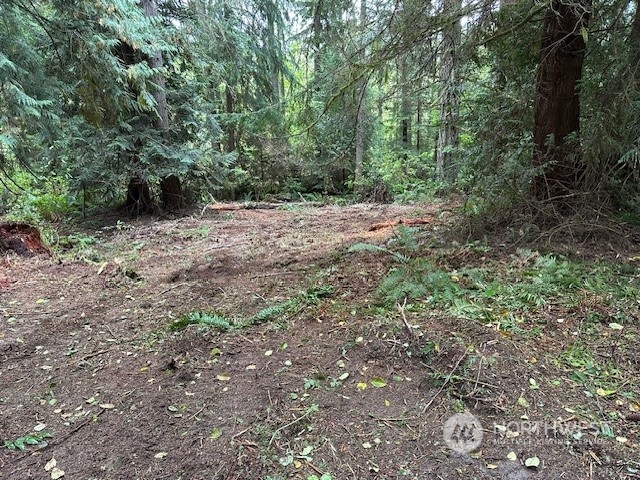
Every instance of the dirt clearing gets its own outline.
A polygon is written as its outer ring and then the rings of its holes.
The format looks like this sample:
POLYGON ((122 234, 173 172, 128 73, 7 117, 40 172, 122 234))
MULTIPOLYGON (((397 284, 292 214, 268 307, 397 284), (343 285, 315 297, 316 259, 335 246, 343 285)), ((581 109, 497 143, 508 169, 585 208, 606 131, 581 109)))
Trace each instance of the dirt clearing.
MULTIPOLYGON (((69 250, 53 258, 4 256, 0 268, 0 441, 11 447, 0 449, 0 478, 15 480, 55 478, 96 480, 117 479, 452 479, 587 479, 640 478, 639 416, 633 414, 637 400, 638 362, 618 339, 600 353, 616 365, 627 397, 608 392, 589 397, 557 359, 572 341, 581 310, 562 311, 551 306, 533 322, 542 334, 512 333, 424 308, 381 308, 376 291, 394 259, 374 252, 348 252, 348 247, 361 241, 392 249, 398 219, 415 219, 430 256, 454 247, 442 243, 441 235, 452 215, 446 204, 413 206, 287 207, 265 210, 205 211, 177 219, 104 220, 102 225, 85 225, 65 238, 69 250)), ((496 250, 485 254, 459 248, 454 255, 457 262, 477 265, 506 258, 513 252, 496 250)), ((637 342, 638 322, 625 326, 625 342, 637 342)), ((601 331, 615 335, 605 324, 601 331)))

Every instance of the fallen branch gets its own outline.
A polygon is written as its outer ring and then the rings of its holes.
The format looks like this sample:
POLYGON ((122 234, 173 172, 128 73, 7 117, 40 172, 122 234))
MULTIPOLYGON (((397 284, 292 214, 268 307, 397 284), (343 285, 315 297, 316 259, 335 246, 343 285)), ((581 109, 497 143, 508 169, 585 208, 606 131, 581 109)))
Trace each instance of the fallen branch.
POLYGON ((203 214, 205 210, 222 211, 252 210, 275 209, 285 207, 320 207, 325 205, 320 202, 283 202, 279 203, 263 202, 248 202, 246 203, 215 203, 206 205, 203 211, 203 214))
POLYGON ((398 301, 396 304, 398 310, 401 315, 404 324, 409 334, 412 339, 415 339, 416 335, 408 321, 405 314, 405 309, 407 301, 407 299, 405 296, 403 304, 400 304, 398 301))
POLYGON ((427 411, 427 410, 433 403, 436 399, 442 392, 446 386, 450 381, 454 373, 458 368, 462 361, 467 357, 467 353, 465 351, 460 357, 452 369, 439 389, 429 402, 423 407, 423 413, 427 411))
POLYGON ((369 229, 369 231, 373 231, 394 227, 399 225, 414 226, 430 224, 432 223, 432 219, 428 218, 404 219, 401 218, 397 220, 379 223, 373 224, 369 229))

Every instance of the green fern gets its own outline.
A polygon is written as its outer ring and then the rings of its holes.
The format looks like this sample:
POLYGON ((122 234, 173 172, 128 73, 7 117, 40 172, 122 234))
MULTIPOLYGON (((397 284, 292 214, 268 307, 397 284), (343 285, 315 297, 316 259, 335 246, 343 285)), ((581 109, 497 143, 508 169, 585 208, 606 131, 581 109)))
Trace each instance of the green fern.
POLYGON ((181 319, 176 321, 169 325, 169 329, 172 331, 181 331, 185 329, 190 325, 203 325, 215 328, 222 331, 226 331, 232 329, 232 322, 224 316, 202 312, 189 312, 182 317, 181 319))
POLYGON ((296 311, 304 305, 308 305, 317 304, 321 298, 331 295, 334 291, 333 286, 319 286, 310 289, 285 301, 275 305, 264 308, 254 315, 245 319, 237 319, 233 320, 217 314, 195 311, 187 313, 178 320, 170 324, 168 328, 172 331, 181 331, 185 329, 190 325, 200 325, 213 327, 221 331, 226 331, 240 329, 274 320, 285 315, 296 311))
POLYGON ((411 259, 404 255, 386 248, 372 244, 364 243, 357 243, 348 248, 349 253, 365 252, 380 253, 384 253, 392 256, 393 258, 401 263, 406 263, 411 259))

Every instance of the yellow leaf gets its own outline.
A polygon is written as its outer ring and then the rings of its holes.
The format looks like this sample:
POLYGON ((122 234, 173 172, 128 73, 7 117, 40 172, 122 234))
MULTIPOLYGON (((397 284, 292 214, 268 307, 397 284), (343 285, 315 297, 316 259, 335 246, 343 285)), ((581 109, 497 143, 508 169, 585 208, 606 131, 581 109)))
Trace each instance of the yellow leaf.
POLYGON ((215 376, 220 381, 227 381, 231 379, 230 375, 226 374, 219 374, 215 376))
POLYGON ((365 382, 360 382, 357 384, 357 388, 360 390, 365 390, 367 387, 367 383, 365 382))
POLYGON ((599 396, 604 397, 609 396, 616 393, 616 390, 606 390, 602 388, 598 388, 595 393, 599 396))

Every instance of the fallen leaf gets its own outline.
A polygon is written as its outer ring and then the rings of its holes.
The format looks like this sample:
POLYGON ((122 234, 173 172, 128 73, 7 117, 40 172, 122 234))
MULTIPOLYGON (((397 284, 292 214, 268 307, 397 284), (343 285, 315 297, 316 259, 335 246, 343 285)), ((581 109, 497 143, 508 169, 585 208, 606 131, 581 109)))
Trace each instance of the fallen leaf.
POLYGON ((616 440, 620 443, 624 443, 628 442, 628 439, 626 437, 618 436, 617 435, 616 440))
POLYGON ((348 378, 350 373, 346 372, 342 374, 337 378, 342 381, 348 378))
POLYGON ((507 454, 507 459, 511 461, 515 461, 517 460, 517 456, 515 452, 512 451, 507 454))
POLYGON ((52 480, 56 480, 62 478, 65 474, 66 473, 62 470, 56 467, 54 467, 51 472, 51 478, 52 480))
POLYGON ((537 468, 540 464, 540 459, 536 456, 532 457, 530 457, 526 459, 524 463, 526 467, 531 468, 537 468))
POLYGON ((230 375, 223 373, 224 374, 220 374, 216 375, 216 378, 220 381, 227 381, 231 379, 230 375))
POLYGON ((154 456, 155 459, 161 459, 165 458, 168 454, 167 452, 158 452, 160 453, 156 453, 154 456))
POLYGON ((371 385, 377 388, 382 388, 386 386, 387 384, 387 382, 383 379, 379 377, 373 377, 370 382, 371 382, 371 385))
POLYGON ((45 429, 46 428, 46 424, 42 423, 40 423, 35 426, 34 426, 33 430, 37 432, 39 432, 45 429))
POLYGON ((520 396, 517 402, 518 406, 520 406, 524 408, 529 408, 530 406, 529 402, 522 396, 520 396))
POLYGON ((624 326, 618 323, 612 322, 613 323, 609 323, 609 328, 611 328, 613 330, 623 330, 624 326))
POLYGON ((596 394, 599 396, 604 397, 609 396, 616 393, 616 390, 609 389, 597 388, 596 390, 596 394))
POLYGON ((251 364, 246 367, 246 370, 256 370, 256 368, 257 368, 255 364, 251 364))
POLYGON ((115 405, 110 403, 102 403, 104 404, 99 404, 100 407, 106 410, 114 409, 115 407, 115 405))
POLYGON ((365 442, 362 444, 363 448, 368 449, 372 448, 372 447, 371 443, 367 442, 365 442))
POLYGON ((46 470, 44 471, 49 471, 53 469, 57 464, 55 457, 52 457, 45 465, 44 469, 46 470))
POLYGON ((266 351, 265 351, 264 355, 267 356, 271 356, 273 354, 273 350, 268 350, 266 351))
POLYGON ((359 382, 357 385, 357 389, 361 390, 365 390, 367 387, 367 383, 365 382, 359 382))
POLYGON ((223 431, 219 428, 214 428, 209 435, 210 440, 214 440, 222 436, 223 431))

